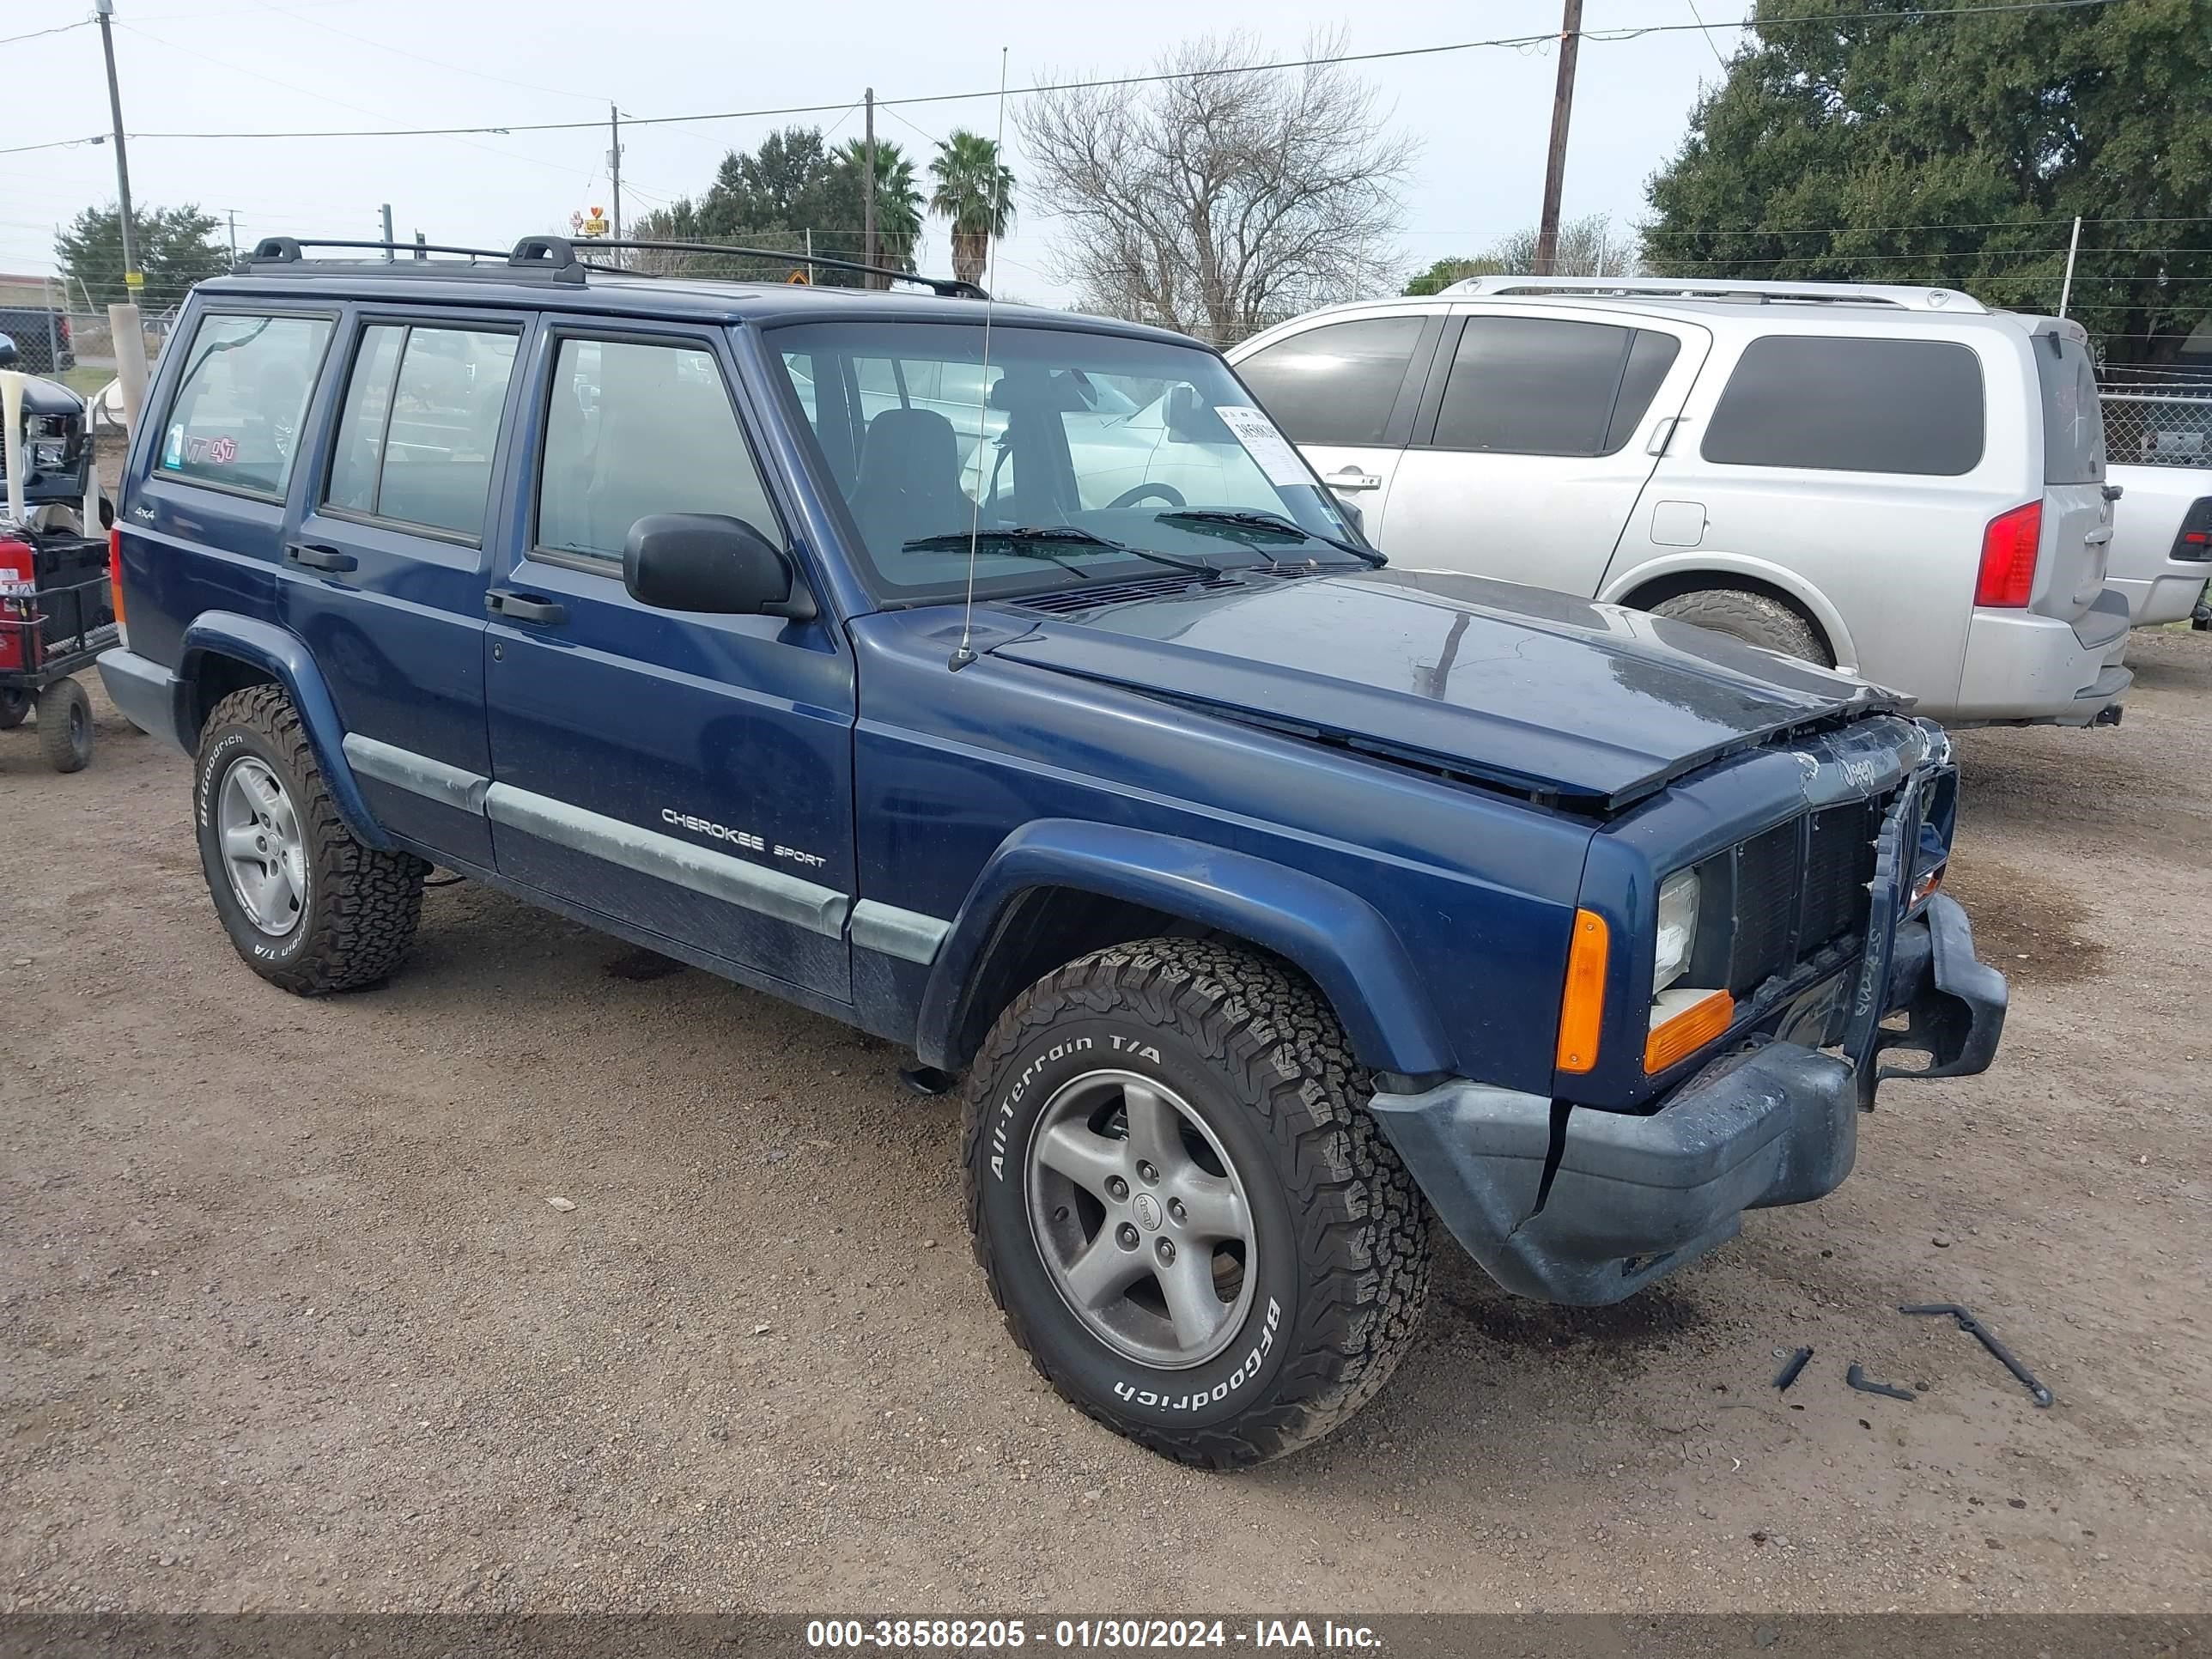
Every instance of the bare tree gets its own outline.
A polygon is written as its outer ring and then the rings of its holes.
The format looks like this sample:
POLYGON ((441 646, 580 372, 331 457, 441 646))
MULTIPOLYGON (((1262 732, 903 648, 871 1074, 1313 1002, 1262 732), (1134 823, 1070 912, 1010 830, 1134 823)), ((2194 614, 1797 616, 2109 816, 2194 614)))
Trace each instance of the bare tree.
MULTIPOLYGON (((1598 214, 1565 223, 1559 229, 1554 270, 1560 276, 1602 276, 1637 275, 1638 262, 1633 243, 1615 236, 1608 216, 1598 214)), ((1531 226, 1498 240, 1484 254, 1472 258, 1447 258, 1437 261, 1407 283, 1405 292, 1413 295, 1432 295, 1451 283, 1471 276, 1528 274, 1534 270, 1539 233, 1531 226)))
MULTIPOLYGON (((1028 100, 1018 117, 1039 210, 1058 222, 1053 274, 1076 289, 1086 307, 1201 334, 1224 345, 1273 321, 1321 304, 1380 291, 1392 280, 1392 240, 1403 218, 1398 193, 1418 151, 1413 139, 1389 134, 1375 92, 1339 64, 1263 72, 1259 42, 1242 34, 1188 43, 1158 60, 1158 70, 1174 78, 1147 84, 1043 92, 1028 100)), ((1314 37, 1304 56, 1319 59, 1341 52, 1341 32, 1314 37)))

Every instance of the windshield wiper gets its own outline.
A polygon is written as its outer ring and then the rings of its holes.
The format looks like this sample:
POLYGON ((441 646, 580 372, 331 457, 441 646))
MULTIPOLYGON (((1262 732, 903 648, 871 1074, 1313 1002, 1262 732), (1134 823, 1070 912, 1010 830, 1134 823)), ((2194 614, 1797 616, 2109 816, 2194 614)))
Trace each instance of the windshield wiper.
MULTIPOLYGON (((1109 538, 1075 525, 984 528, 975 532, 974 540, 1007 544, 1018 553, 1026 550, 1033 556, 1052 558, 1042 544, 1058 543, 1095 545, 1212 580, 1221 574, 1217 567, 1131 545, 1109 538)), ((969 544, 971 538, 968 532, 951 532, 910 539, 902 544, 902 550, 957 550, 969 544)), ((1062 560, 1051 559, 1063 567, 1086 574, 1062 560)))
POLYGON ((1316 541, 1352 555, 1372 567, 1382 568, 1387 562, 1380 553, 1350 542, 1311 531, 1283 516, 1262 511, 1201 508, 1169 510, 1155 515, 1160 521, 1230 526, 1275 532, 1305 540, 1316 541))

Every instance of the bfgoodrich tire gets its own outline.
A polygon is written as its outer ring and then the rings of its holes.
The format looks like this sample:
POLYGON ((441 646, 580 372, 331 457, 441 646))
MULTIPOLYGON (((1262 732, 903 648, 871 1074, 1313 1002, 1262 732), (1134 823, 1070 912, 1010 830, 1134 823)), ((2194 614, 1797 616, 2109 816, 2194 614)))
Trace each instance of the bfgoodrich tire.
POLYGON ((1736 588, 1715 588, 1676 595, 1653 607, 1654 614, 1698 624, 1758 647, 1824 666, 1833 666, 1833 658, 1810 623, 1787 605, 1765 594, 1736 588))
POLYGON ((969 1080, 965 1176, 974 1249, 1013 1337, 1064 1398, 1114 1430, 1174 1460, 1222 1468, 1261 1462, 1322 1436, 1381 1389, 1410 1345, 1426 1293, 1427 1212, 1410 1177, 1364 1107, 1364 1079, 1333 1015, 1310 986, 1267 958, 1220 942, 1167 938, 1109 948, 1069 964, 1024 991, 988 1034, 969 1080))
POLYGON ((418 921, 426 864, 409 854, 374 850, 355 839, 335 808, 296 712, 282 690, 267 684, 240 691, 217 703, 202 730, 195 774, 195 824, 204 870, 215 907, 240 956, 258 974, 287 990, 311 996, 369 986, 386 979, 406 954, 418 921))

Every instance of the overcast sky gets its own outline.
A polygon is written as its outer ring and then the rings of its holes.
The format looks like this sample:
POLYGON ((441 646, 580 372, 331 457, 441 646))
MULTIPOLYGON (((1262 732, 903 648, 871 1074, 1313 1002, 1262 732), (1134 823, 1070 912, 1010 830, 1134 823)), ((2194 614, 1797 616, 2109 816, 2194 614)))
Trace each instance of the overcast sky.
MULTIPOLYGON (((1352 51, 1386 50, 1557 29, 1559 0, 1391 1, 1352 13, 1320 0, 1114 0, 1113 4, 724 3, 691 0, 614 5, 536 0, 117 0, 116 43, 127 131, 140 132, 411 126, 592 118, 611 97, 632 117, 855 100, 870 83, 882 99, 994 88, 1004 46, 1012 83, 1136 71, 1196 28, 1250 31, 1274 57, 1297 57, 1311 30, 1347 27, 1352 51)), ((501 246, 609 199, 605 129, 508 137, 252 141, 137 137, 129 147, 134 197, 142 208, 194 202, 218 216, 235 209, 239 243, 272 233, 371 237, 388 199, 399 237, 501 246)), ((1424 151, 1407 199, 1406 258, 1410 264, 1479 248, 1537 217, 1556 58, 1548 43, 1391 60, 1358 67, 1424 151)), ((1734 28, 1583 42, 1565 199, 1567 217, 1604 211, 1626 228, 1644 212, 1644 181, 1679 145, 1692 102, 1739 39, 1734 28)), ((54 227, 115 193, 111 149, 86 145, 0 157, 0 273, 52 271, 54 227)), ((87 27, 3 46, 9 143, 94 134, 109 125, 97 30, 87 27)), ((626 129, 625 210, 631 212, 703 189, 726 149, 753 146, 787 117, 626 129)), ((1065 296, 1045 273, 1053 226, 1017 195, 1022 216, 994 276, 999 292, 1042 301, 1065 296)), ((1585 31, 1740 19, 1745 0, 1587 0, 1585 31)), ((878 113, 878 130, 921 159, 956 125, 991 134, 998 116, 991 98, 878 113)), ((88 15, 83 0, 7 0, 0 36, 71 22, 88 15)), ((811 118, 842 139, 862 130, 858 108, 811 118)), ((950 269, 941 221, 921 249, 926 269, 950 269)), ((1024 167, 1012 119, 1006 132, 1018 179, 1024 167)))

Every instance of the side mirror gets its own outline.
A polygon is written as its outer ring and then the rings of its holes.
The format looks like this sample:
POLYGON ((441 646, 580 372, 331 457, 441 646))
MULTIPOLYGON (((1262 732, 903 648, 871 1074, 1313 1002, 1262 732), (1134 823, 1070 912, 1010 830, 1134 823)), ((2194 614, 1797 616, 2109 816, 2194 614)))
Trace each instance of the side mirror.
POLYGON ((1330 500, 1339 514, 1347 520, 1362 539, 1365 538, 1364 514, 1358 504, 1332 492, 1330 500))
POLYGON ((15 343, 10 336, 0 332, 0 369, 14 368, 18 362, 20 355, 15 343))
POLYGON ((1170 441, 1188 443, 1224 444, 1233 441, 1232 435, 1209 403, 1202 399, 1196 388, 1186 382, 1173 386, 1168 392, 1165 421, 1167 436, 1170 441))
POLYGON ((626 590, 641 603, 659 609, 720 614, 760 614, 809 621, 817 614, 812 596, 795 580, 791 560, 750 524, 731 516, 697 514, 650 514, 634 522, 623 547, 623 579, 626 590))

